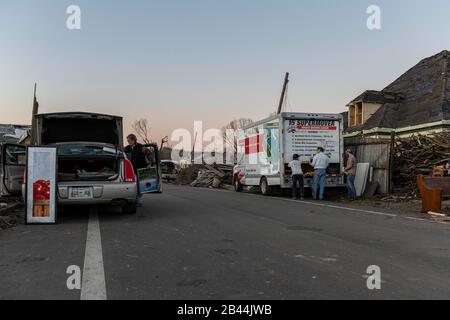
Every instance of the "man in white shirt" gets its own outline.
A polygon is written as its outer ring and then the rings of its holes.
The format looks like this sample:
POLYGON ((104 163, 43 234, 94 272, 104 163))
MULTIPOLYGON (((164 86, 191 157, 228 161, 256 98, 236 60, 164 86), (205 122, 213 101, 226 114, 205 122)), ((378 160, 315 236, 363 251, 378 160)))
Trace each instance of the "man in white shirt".
POLYGON ((301 162, 299 161, 299 157, 298 153, 293 155, 293 159, 288 165, 292 171, 292 196, 295 201, 297 194, 297 184, 299 184, 300 198, 300 200, 303 200, 304 190, 304 185, 303 172, 301 166, 301 162))
POLYGON ((312 196, 314 200, 317 199, 317 192, 319 188, 319 200, 323 200, 323 197, 326 179, 326 170, 329 164, 329 157, 324 154, 324 149, 321 147, 317 147, 317 154, 312 158, 311 165, 314 169, 314 173, 312 189, 312 196))
POLYGON ((348 197, 350 201, 354 201, 356 198, 356 191, 354 183, 356 174, 357 162, 356 158, 353 154, 352 150, 348 149, 345 153, 346 157, 347 157, 346 166, 344 169, 344 171, 347 176, 347 181, 348 197))

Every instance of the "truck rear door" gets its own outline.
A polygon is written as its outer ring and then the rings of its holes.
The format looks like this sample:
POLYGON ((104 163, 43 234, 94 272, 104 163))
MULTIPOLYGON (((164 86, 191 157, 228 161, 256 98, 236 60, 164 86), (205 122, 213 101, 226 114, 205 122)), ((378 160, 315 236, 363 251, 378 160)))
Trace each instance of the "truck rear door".
POLYGON ((341 123, 339 115, 329 114, 303 114, 299 115, 294 114, 284 118, 283 131, 284 129, 284 164, 286 172, 289 174, 285 176, 285 181, 290 179, 290 168, 287 167, 287 163, 292 160, 294 154, 298 154, 302 163, 302 168, 305 175, 305 184, 310 186, 312 179, 313 168, 309 165, 310 161, 315 154, 317 147, 324 147, 326 155, 330 158, 330 163, 327 172, 327 185, 331 186, 340 185, 342 180, 341 173, 342 162, 341 123))
POLYGON ((2 195, 9 195, 20 194, 22 181, 23 176, 26 165, 26 146, 14 144, 3 144, 1 148, 1 191, 0 189, 2 195))
POLYGON ((307 118, 303 118, 284 119, 285 149, 285 161, 288 162, 292 160, 293 154, 299 154, 301 162, 309 162, 312 157, 316 154, 317 147, 323 147, 327 155, 330 159, 330 164, 339 164, 341 159, 340 140, 340 122, 338 118, 324 118, 307 118))

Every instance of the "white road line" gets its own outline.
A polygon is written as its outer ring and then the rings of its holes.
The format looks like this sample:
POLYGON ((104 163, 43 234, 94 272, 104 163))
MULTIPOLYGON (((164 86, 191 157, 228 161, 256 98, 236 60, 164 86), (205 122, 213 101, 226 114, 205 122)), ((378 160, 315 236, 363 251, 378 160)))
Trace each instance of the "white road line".
MULTIPOLYGON (((354 208, 344 207, 345 206, 327 205, 325 204, 326 207, 339 209, 353 211, 367 213, 384 216, 392 217, 396 217, 399 215, 395 214, 391 214, 383 212, 368 210, 354 208)), ((312 204, 311 202, 310 204, 312 204)))
POLYGON ((278 199, 284 201, 288 201, 292 202, 308 204, 317 206, 333 208, 344 210, 352 211, 371 214, 390 217, 396 217, 405 219, 413 221, 418 221, 422 222, 435 223, 446 225, 449 225, 450 223, 443 221, 435 221, 423 218, 418 218, 409 216, 405 216, 396 214, 393 214, 377 211, 360 209, 334 205, 305 201, 301 201, 289 199, 273 197, 269 197, 271 198, 278 199))
MULTIPOLYGON (((269 198, 283 201, 287 201, 296 203, 301 204, 307 204, 316 206, 333 208, 338 209, 351 211, 364 213, 390 217, 397 217, 413 221, 418 221, 422 222, 435 223, 441 224, 448 225, 450 224, 449 222, 441 221, 436 221, 430 220, 423 218, 417 218, 413 217, 387 213, 378 211, 360 209, 341 206, 333 205, 322 203, 306 201, 302 201, 270 196, 272 197, 266 197, 261 195, 250 193, 239 193, 243 195, 256 196, 264 198, 269 198)), ((204 189, 219 192, 228 192, 230 191, 224 190, 208 188, 204 189)))
POLYGON ((92 209, 90 213, 88 225, 85 254, 82 282, 81 294, 80 299, 83 300, 107 300, 106 291, 106 286, 102 251, 101 238, 98 214, 97 209, 92 209))
POLYGON ((333 205, 321 203, 306 201, 301 201, 289 199, 279 198, 275 197, 271 197, 271 198, 278 199, 284 201, 288 201, 303 204, 301 203, 306 204, 318 206, 331 208, 345 210, 366 213, 378 215, 392 217, 396 217, 399 215, 375 211, 367 210, 355 208, 345 207, 343 206, 333 205))
POLYGON ((426 221, 426 219, 421 218, 409 217, 405 217, 405 219, 416 221, 426 221))

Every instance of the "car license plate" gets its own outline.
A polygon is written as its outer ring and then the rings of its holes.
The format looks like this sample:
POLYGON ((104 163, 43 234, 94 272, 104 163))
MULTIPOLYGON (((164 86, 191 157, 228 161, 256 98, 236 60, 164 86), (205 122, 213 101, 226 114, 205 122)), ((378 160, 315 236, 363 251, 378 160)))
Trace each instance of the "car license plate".
POLYGON ((72 199, 92 199, 93 197, 93 191, 92 187, 72 187, 70 190, 69 198, 72 199))

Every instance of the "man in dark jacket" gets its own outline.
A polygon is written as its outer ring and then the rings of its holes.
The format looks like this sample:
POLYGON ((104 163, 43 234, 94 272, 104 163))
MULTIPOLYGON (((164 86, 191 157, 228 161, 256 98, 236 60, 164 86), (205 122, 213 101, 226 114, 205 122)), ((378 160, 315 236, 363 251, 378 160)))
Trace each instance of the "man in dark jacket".
POLYGON ((128 146, 125 147, 125 153, 130 156, 130 160, 133 166, 134 170, 136 174, 138 169, 146 168, 147 166, 146 155, 143 145, 137 142, 137 137, 133 134, 129 134, 127 137, 128 146))
MULTIPOLYGON (((137 137, 133 134, 129 134, 127 137, 128 146, 126 146, 124 150, 132 164, 134 170, 137 177, 137 170, 147 167, 146 155, 146 151, 143 145, 137 142, 137 137)), ((137 197, 137 206, 142 206, 142 194, 139 193, 137 197)))

